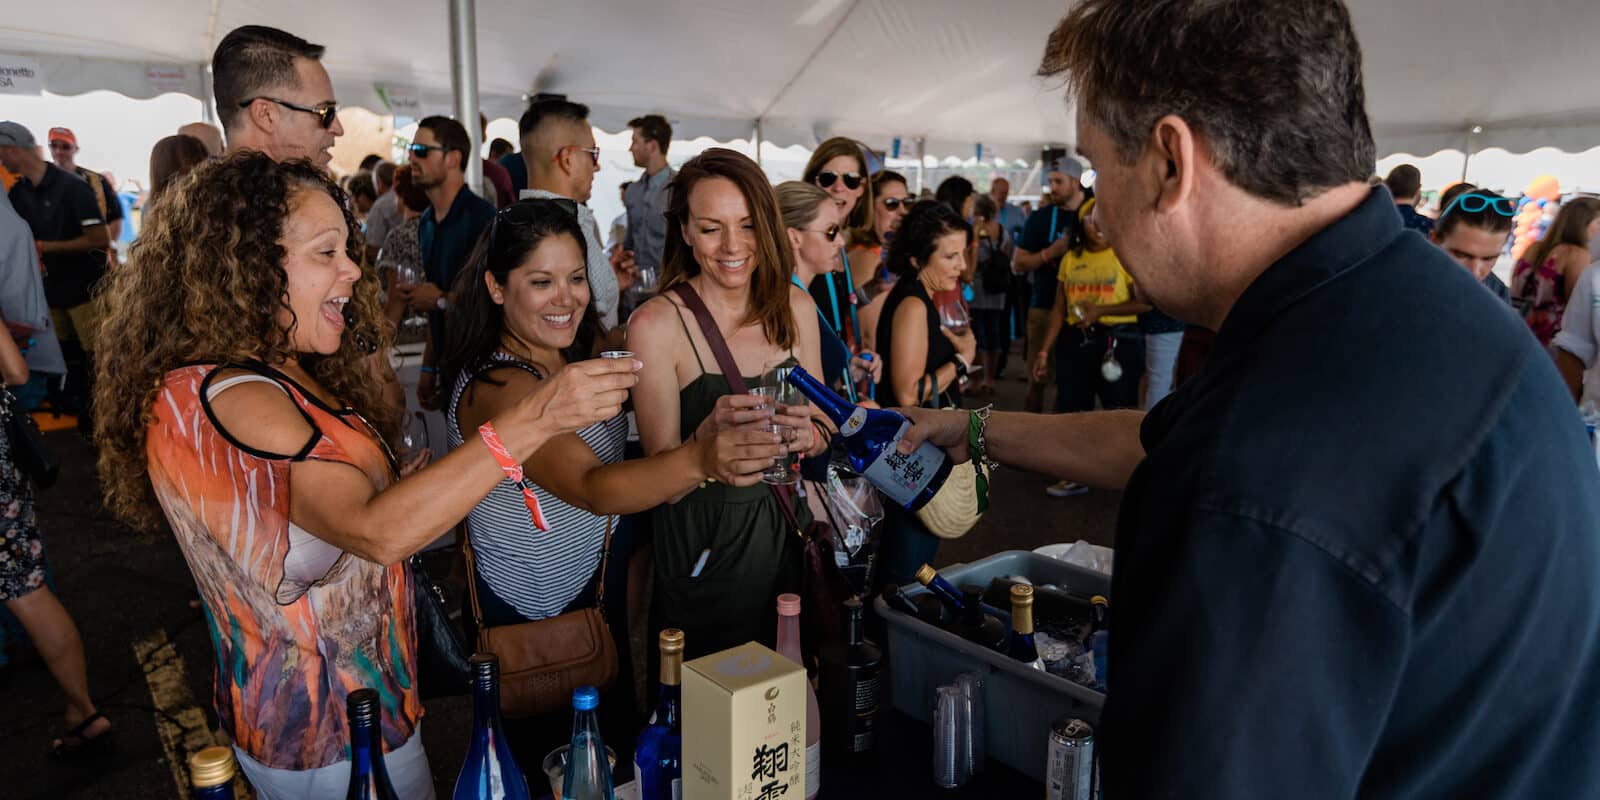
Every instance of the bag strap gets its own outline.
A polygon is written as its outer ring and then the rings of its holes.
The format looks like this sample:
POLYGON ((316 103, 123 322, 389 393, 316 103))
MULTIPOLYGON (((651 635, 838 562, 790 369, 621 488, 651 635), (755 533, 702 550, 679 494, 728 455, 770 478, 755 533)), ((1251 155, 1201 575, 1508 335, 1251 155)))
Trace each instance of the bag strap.
MULTIPOLYGON (((736 363, 714 318, 698 293, 688 283, 679 283, 671 289, 694 315, 708 344, 722 371, 732 392, 742 395, 748 391, 736 363)), ((785 492, 773 483, 766 485, 777 500, 789 527, 804 539, 804 533, 798 523, 798 519, 785 492)))
MULTIPOLYGON (((481 631, 487 629, 483 622, 483 617, 477 587, 477 575, 476 562, 471 543, 470 527, 464 521, 461 525, 462 539, 462 550, 468 571, 467 579, 470 607, 477 629, 481 631)), ((604 537, 595 604, 596 609, 604 619, 605 578, 608 566, 610 545, 612 540, 614 516, 607 514, 606 519, 606 531, 604 537)))

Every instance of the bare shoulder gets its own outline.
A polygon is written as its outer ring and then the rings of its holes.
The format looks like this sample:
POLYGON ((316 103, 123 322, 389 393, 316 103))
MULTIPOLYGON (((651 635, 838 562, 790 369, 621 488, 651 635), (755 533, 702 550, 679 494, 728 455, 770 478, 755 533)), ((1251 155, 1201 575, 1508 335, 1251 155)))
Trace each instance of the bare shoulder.
POLYGON ((630 334, 635 330, 648 334, 653 338, 662 335, 670 330, 669 326, 678 324, 680 317, 680 307, 673 298, 666 295, 658 295, 645 303, 632 313, 629 319, 628 326, 630 334))
MULTIPOLYGON (((214 394, 207 402, 216 424, 226 436, 238 444, 255 451, 288 457, 301 453, 311 441, 316 432, 299 407, 282 386, 274 382, 253 380, 236 384, 214 394)), ((211 387, 228 378, 254 374, 243 370, 225 370, 210 382, 211 387)))
POLYGON ((799 314, 802 310, 810 313, 815 306, 815 302, 810 293, 791 282, 789 286, 789 295, 792 312, 799 314))

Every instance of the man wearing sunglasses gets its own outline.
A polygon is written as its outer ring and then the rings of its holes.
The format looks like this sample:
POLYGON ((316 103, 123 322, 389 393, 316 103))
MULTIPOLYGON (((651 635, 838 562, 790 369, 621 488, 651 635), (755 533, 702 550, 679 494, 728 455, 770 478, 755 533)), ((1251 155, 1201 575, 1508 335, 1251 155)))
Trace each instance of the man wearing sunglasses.
POLYGON ((1514 200, 1463 183, 1449 189, 1442 198, 1442 213, 1428 237, 1454 260, 1465 268, 1487 288, 1503 301, 1510 304, 1508 287, 1491 271, 1504 252, 1513 228, 1516 206, 1514 200))
POLYGON ((600 153, 587 118, 588 106, 558 98, 547 98, 532 102, 519 121, 522 154, 527 170, 529 188, 522 192, 519 199, 566 199, 574 202, 580 226, 586 239, 588 279, 595 308, 607 330, 617 328, 620 293, 619 278, 605 252, 603 239, 593 213, 586 204, 591 197, 594 176, 600 169, 600 153))
MULTIPOLYGON (((107 225, 110 238, 114 242, 121 237, 123 215, 116 191, 106 176, 77 164, 76 158, 79 148, 75 135, 69 128, 55 127, 48 130, 47 141, 52 159, 60 169, 76 175, 90 185, 95 194, 97 204, 107 225)), ((108 250, 108 264, 114 266, 114 250, 108 250)))
POLYGON ((212 65, 215 96, 229 152, 245 149, 258 150, 278 161, 307 157, 325 170, 331 160, 331 146, 344 131, 337 118, 337 105, 329 76, 320 61, 325 48, 278 29, 251 25, 234 29, 225 36, 214 52, 212 65))

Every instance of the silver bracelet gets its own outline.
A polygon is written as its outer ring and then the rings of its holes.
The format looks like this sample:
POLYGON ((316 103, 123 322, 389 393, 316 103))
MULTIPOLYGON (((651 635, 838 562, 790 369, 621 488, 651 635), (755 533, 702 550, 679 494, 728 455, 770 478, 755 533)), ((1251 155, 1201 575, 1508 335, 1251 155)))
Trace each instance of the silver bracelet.
POLYGON ((986 471, 991 472, 998 468, 1000 464, 989 456, 987 448, 987 426, 994 407, 992 403, 971 412, 973 417, 977 422, 977 457, 981 462, 986 471))

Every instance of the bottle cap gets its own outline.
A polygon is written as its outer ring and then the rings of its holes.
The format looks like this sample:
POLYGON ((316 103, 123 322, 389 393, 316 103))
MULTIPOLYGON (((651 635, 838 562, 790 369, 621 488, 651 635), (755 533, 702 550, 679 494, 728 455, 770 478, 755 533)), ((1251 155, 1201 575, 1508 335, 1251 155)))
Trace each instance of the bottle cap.
POLYGON ((935 571, 929 564, 924 564, 918 568, 915 574, 915 579, 919 582, 925 584, 929 583, 936 575, 935 571))
POLYGON ((573 695, 573 706, 576 711, 589 711, 597 708, 599 701, 599 694, 595 687, 586 685, 575 689, 573 695))
POLYGON ((847 616, 858 616, 862 614, 864 606, 861 600, 853 596, 846 599, 842 604, 847 616))
POLYGON ((1091 597, 1091 605, 1109 605, 1108 599, 1102 595, 1095 595, 1091 597))
POLYGON ((378 717, 379 694, 375 689, 363 688, 350 692, 347 697, 347 714, 352 724, 370 724, 376 721, 378 717))
POLYGON ((1032 606, 1034 598, 1034 589, 1031 585, 1013 584, 1010 589, 1010 593, 1011 601, 1014 606, 1032 606))
POLYGON ((188 760, 192 787, 207 788, 226 784, 232 781, 236 770, 233 751, 229 747, 211 746, 190 755, 188 760))
POLYGON ((783 616, 798 616, 801 612, 801 599, 798 595, 790 593, 780 594, 777 598, 777 609, 779 614, 783 616))
POLYGON ((662 631, 658 638, 660 651, 664 654, 683 653, 685 639, 683 631, 669 628, 662 631))

